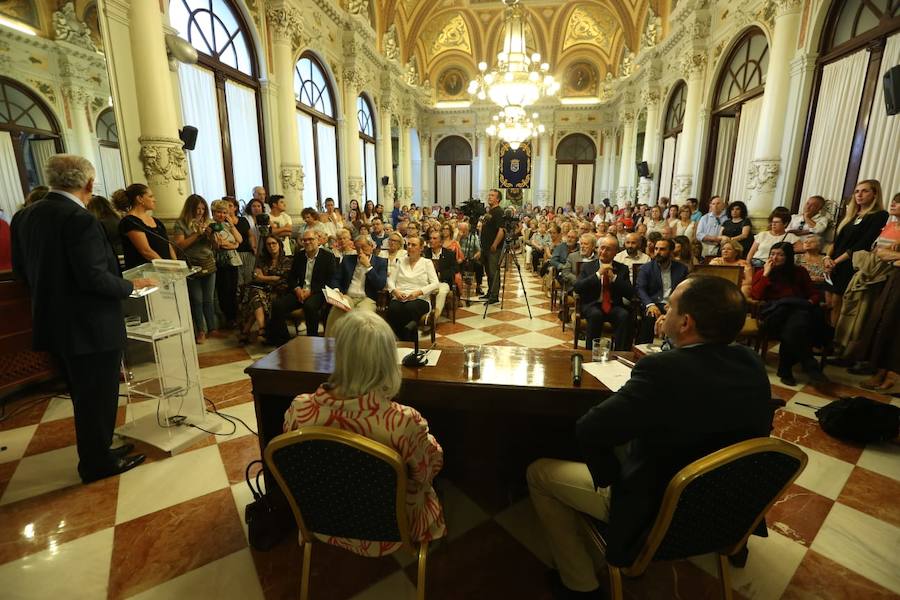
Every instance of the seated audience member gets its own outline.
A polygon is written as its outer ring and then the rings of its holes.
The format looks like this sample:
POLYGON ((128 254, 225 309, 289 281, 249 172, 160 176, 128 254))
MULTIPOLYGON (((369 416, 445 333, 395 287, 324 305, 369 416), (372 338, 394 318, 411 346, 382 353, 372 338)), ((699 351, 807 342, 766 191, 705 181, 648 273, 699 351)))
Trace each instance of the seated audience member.
POLYGON ((605 236, 598 241, 598 259, 584 265, 574 285, 574 289, 582 298, 582 315, 588 320, 588 328, 586 336, 586 347, 591 349, 593 341, 601 336, 603 324, 609 322, 613 328, 614 348, 618 350, 626 350, 630 347, 629 330, 629 314, 624 305, 626 300, 632 298, 633 290, 629 275, 629 267, 614 260, 618 249, 618 242, 613 236, 605 236))
MULTIPOLYGON (((358 235, 355 241, 355 254, 344 254, 337 270, 335 287, 343 294, 349 298, 351 309, 355 309, 373 312, 376 311, 377 293, 386 287, 388 274, 388 263, 386 259, 378 257, 374 252, 374 245, 369 235, 358 235)), ((332 307, 329 312, 325 332, 326 337, 333 337, 337 323, 348 313, 340 308, 332 307)))
POLYGON ((806 269, 813 283, 817 288, 822 289, 825 284, 825 278, 826 274, 825 265, 825 256, 821 251, 822 242, 821 238, 816 234, 804 235, 797 245, 801 246, 803 252, 796 255, 796 264, 806 269))
POLYGON ((460 248, 463 254, 464 259, 461 265, 462 272, 470 272, 474 273, 476 284, 475 294, 479 296, 483 295, 482 285, 484 274, 484 266, 481 260, 481 241, 478 232, 470 232, 470 223, 467 221, 460 221, 458 227, 458 232, 460 248))
POLYGON ((417 327, 420 319, 431 310, 429 295, 439 289, 439 280, 431 260, 422 258, 422 240, 416 236, 412 236, 407 239, 407 256, 399 261, 389 276, 387 288, 391 293, 391 299, 387 312, 387 319, 398 339, 405 341, 415 341, 418 331, 417 327))
POLYGON ((642 244, 647 248, 643 251, 648 255, 648 257, 652 260, 655 255, 656 243, 657 242, 662 239, 669 239, 664 236, 656 232, 652 233, 653 234, 648 234, 646 244, 642 244))
POLYGON ((637 343, 650 343, 653 339, 656 320, 668 312, 669 298, 673 290, 684 280, 688 277, 689 271, 685 265, 673 259, 675 242, 671 240, 664 239, 656 242, 654 259, 640 267, 636 284, 637 292, 643 311, 637 343))
POLYGON ((317 336, 319 323, 328 306, 324 297, 324 286, 332 282, 337 265, 335 257, 328 250, 319 247, 318 238, 314 231, 307 231, 300 237, 305 251, 294 257, 293 264, 288 277, 288 293, 277 299, 273 304, 272 313, 267 330, 267 339, 270 344, 279 346, 289 341, 290 337, 287 329, 286 320, 292 311, 302 307, 305 322, 307 336, 317 336))
POLYGON ((123 250, 125 269, 130 269, 157 259, 177 259, 174 249, 169 242, 165 225, 151 214, 156 205, 154 193, 147 185, 136 183, 114 193, 114 202, 119 209, 127 213, 119 223, 119 232, 123 250))
POLYGON ((696 231, 696 239, 702 243, 702 257, 716 256, 720 248, 720 244, 722 240, 722 229, 724 224, 728 218, 725 213, 725 204, 719 196, 714 196, 710 201, 710 206, 709 211, 698 220, 696 231))
POLYGON ((355 254, 356 249, 350 229, 341 228, 336 231, 334 245, 331 253, 336 257, 338 261, 346 254, 355 254))
POLYGON ((768 436, 772 422, 771 391, 763 362, 750 348, 732 343, 744 324, 746 309, 745 299, 731 282, 715 277, 694 277, 680 284, 671 295, 669 312, 659 327, 675 346, 672 350, 643 357, 633 369, 629 380, 616 392, 589 410, 576 424, 576 437, 584 463, 542 457, 528 467, 527 478, 531 499, 549 542, 550 551, 558 576, 556 598, 601 598, 595 566, 604 559, 586 534, 580 513, 586 513, 608 524, 605 558, 614 564, 628 564, 635 559, 659 511, 665 489, 676 472, 693 461, 741 440, 768 436))
POLYGON ((335 203, 334 199, 329 197, 325 199, 325 211, 319 214, 319 220, 328 235, 331 236, 335 235, 339 229, 345 227, 345 221, 340 211, 335 210, 335 203))
POLYGON ((735 201, 730 204, 726 212, 727 218, 723 221, 721 236, 723 239, 721 242, 728 240, 737 241, 741 244, 742 248, 740 255, 746 257, 752 243, 752 224, 749 218, 746 205, 740 201, 735 201))
POLYGON ((695 198, 688 198, 686 201, 686 206, 690 207, 691 215, 691 220, 695 222, 699 222, 704 213, 701 209, 699 201, 695 198))
POLYGON ((556 269, 559 277, 566 264, 569 255, 577 251, 578 247, 578 236, 576 232, 571 230, 564 234, 564 240, 555 246, 550 258, 550 265, 556 269))
POLYGON ((42 199, 49 193, 50 189, 48 186, 38 185, 31 189, 24 202, 23 207, 26 207, 42 199))
POLYGON ((118 257, 123 254, 123 248, 120 234, 118 228, 122 217, 115 209, 108 199, 102 196, 94 195, 91 199, 86 208, 96 217, 103 227, 107 238, 115 253, 118 257))
POLYGON ((576 263, 584 263, 596 259, 596 237, 592 234, 582 234, 579 239, 579 251, 569 253, 567 257, 566 263, 560 273, 560 280, 564 285, 566 292, 571 291, 577 278, 578 269, 576 263))
POLYGON ((255 342, 258 336, 265 336, 265 325, 271 314, 273 302, 280 296, 288 292, 287 279, 293 260, 283 254, 281 242, 277 237, 270 235, 265 238, 259 253, 259 259, 256 263, 251 284, 243 286, 241 293, 239 322, 241 332, 238 340, 242 343, 255 342), (252 333, 254 324, 257 328, 256 334, 252 333))
POLYGON ((287 211, 286 201, 282 195, 273 195, 268 198, 268 202, 270 209, 270 233, 274 234, 282 241, 283 247, 283 253, 287 256, 292 256, 294 251, 292 240, 293 221, 287 211))
POLYGON ((753 299, 768 303, 761 311, 765 319, 765 326, 772 336, 780 340, 779 360, 777 373, 782 383, 792 386, 796 384, 792 371, 794 365, 799 363, 812 381, 818 383, 827 381, 812 353, 812 346, 823 344, 826 331, 824 314, 819 306, 819 293, 813 286, 808 273, 804 268, 795 265, 793 245, 787 242, 778 242, 771 248, 769 258, 762 269, 755 273, 751 293, 753 299))
POLYGON ((696 233, 697 222, 692 219, 692 214, 690 206, 683 204, 679 210, 679 217, 677 220, 670 222, 670 229, 673 237, 678 236, 684 236, 690 239, 695 239, 696 233))
POLYGON ((720 252, 720 256, 712 259, 709 264, 712 266, 736 266, 741 267, 742 271, 740 285, 742 292, 745 296, 749 296, 753 273, 753 269, 745 259, 741 258, 742 246, 739 241, 734 240, 722 241, 722 247, 720 252))
POLYGON ((433 229, 429 235, 429 246, 423 250, 423 258, 435 261, 435 269, 440 282, 437 292, 435 311, 437 320, 441 316, 448 295, 452 287, 456 285, 455 278, 458 272, 458 265, 455 255, 443 247, 441 235, 437 229, 433 229))
POLYGON ((635 222, 633 217, 634 213, 633 208, 629 206, 626 206, 621 215, 617 218, 616 222, 620 229, 624 229, 626 232, 634 230, 635 222))
POLYGON ((542 277, 546 276, 551 266, 551 260, 553 253, 558 246, 563 243, 561 230, 558 224, 552 223, 548 226, 548 230, 550 237, 550 242, 546 249, 540 269, 539 275, 542 277))
POLYGON ((306 207, 301 212, 301 217, 303 222, 298 229, 298 235, 301 235, 309 230, 324 230, 324 228, 320 222, 317 210, 311 207, 306 207))
POLYGON ((531 249, 531 263, 533 272, 538 274, 542 260, 552 252, 552 239, 550 233, 548 233, 546 224, 542 222, 538 224, 538 229, 530 236, 529 245, 531 249))
POLYGON ((831 219, 828 213, 825 200, 822 196, 815 195, 809 197, 798 214, 792 216, 787 228, 789 232, 802 238, 809 235, 816 235, 827 239, 827 234, 831 224, 831 219))
POLYGON ((212 233, 211 240, 216 251, 217 272, 215 285, 219 307, 225 317, 229 329, 236 324, 237 316, 237 300, 238 270, 242 263, 237 250, 242 242, 242 238, 235 225, 228 220, 228 216, 230 204, 229 200, 221 199, 212 202, 211 206, 213 215, 212 233))
POLYGON ((388 248, 382 251, 382 257, 387 260, 388 276, 389 278, 399 261, 407 256, 406 250, 404 249, 405 241, 399 232, 392 232, 388 239, 388 248))
POLYGON ((385 228, 384 223, 380 217, 375 216, 371 220, 371 230, 370 235, 377 251, 384 249, 387 245, 388 233, 385 228))
POLYGON ((647 228, 647 233, 656 231, 664 235, 669 226, 667 222, 663 217, 662 210, 660 206, 655 206, 650 209, 650 216, 643 221, 647 228))
MULTIPOLYGON (((447 534, 441 505, 431 483, 443 466, 443 453, 438 441, 429 433, 428 422, 413 408, 391 401, 399 392, 401 384, 400 368, 396 361, 396 342, 390 328, 380 316, 368 311, 352 311, 335 327, 334 369, 328 380, 313 393, 298 395, 285 413, 284 432, 308 426, 329 426, 360 434, 396 450, 406 466, 407 482, 405 506, 411 540, 415 543, 435 540, 447 534)), ((389 554, 400 548, 402 544, 324 536, 320 540, 363 555, 375 557, 389 554)))
POLYGON ((777 243, 783 242, 793 244, 798 240, 797 236, 787 231, 786 227, 789 217, 789 211, 783 207, 776 207, 768 217, 769 231, 762 231, 757 234, 746 258, 754 268, 761 268, 768 258, 770 249, 777 243))
POLYGON ((676 236, 672 239, 675 245, 673 252, 673 259, 687 266, 689 271, 690 271, 697 262, 694 255, 692 242, 685 236, 676 236))
POLYGON ((651 261, 650 257, 645 253, 640 250, 642 237, 635 233, 631 233, 626 236, 625 245, 625 249, 618 253, 615 257, 615 261, 626 266, 628 271, 629 282, 632 278, 633 264, 641 265, 651 261))
POLYGON ((461 264, 465 258, 460 245, 456 238, 452 220, 449 220, 441 225, 440 224, 439 230, 441 234, 443 247, 454 255, 458 264, 461 264))

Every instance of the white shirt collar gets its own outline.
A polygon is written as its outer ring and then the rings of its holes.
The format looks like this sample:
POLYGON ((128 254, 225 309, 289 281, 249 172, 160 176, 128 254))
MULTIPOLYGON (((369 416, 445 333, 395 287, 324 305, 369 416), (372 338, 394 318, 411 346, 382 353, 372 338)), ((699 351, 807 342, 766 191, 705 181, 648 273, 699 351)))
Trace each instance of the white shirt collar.
POLYGON ((74 202, 79 206, 84 209, 86 209, 86 207, 82 201, 77 197, 70 193, 56 188, 51 188, 51 192, 61 195, 69 199, 74 202))

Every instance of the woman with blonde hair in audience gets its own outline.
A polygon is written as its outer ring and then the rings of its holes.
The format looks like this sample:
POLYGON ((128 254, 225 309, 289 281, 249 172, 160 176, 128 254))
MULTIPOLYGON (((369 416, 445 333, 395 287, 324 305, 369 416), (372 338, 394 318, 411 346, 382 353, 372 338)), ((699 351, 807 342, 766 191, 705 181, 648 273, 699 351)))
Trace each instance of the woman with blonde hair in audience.
MULTIPOLYGON (((286 412, 283 430, 287 432, 309 426, 329 426, 361 435, 394 449, 406 466, 407 484, 405 503, 411 541, 415 543, 434 540, 447 535, 441 503, 431 483, 443 466, 443 452, 441 446, 429 431, 428 422, 414 409, 391 400, 399 394, 402 381, 399 365, 396 360, 396 341, 387 323, 374 312, 355 310, 346 314, 335 327, 333 371, 328 380, 312 393, 302 394, 295 398, 286 412)), ((362 555, 375 557, 390 554, 400 548, 402 544, 324 536, 320 540, 362 555)))
POLYGON ((709 264, 712 266, 736 266, 741 267, 742 271, 741 281, 739 285, 744 295, 749 297, 751 282, 752 284, 753 271, 748 261, 742 258, 743 247, 739 241, 732 239, 721 242, 721 255, 712 259, 709 264))
MULTIPOLYGON (((804 252, 796 255, 796 264, 805 268, 809 274, 814 285, 818 288, 822 288, 825 282, 826 271, 825 268, 825 256, 821 250, 821 237, 817 235, 813 234, 805 237, 798 242, 804 252)), ((826 304, 830 305, 830 293, 826 293, 826 304)))
POLYGON ((404 240, 400 233, 395 231, 388 236, 388 245, 387 249, 383 250, 381 254, 388 262, 388 278, 399 261, 407 256, 406 252, 404 248, 404 240))
POLYGON ((162 222, 151 215, 156 205, 154 193, 147 185, 136 183, 114 193, 113 198, 116 206, 127 213, 118 224, 126 270, 157 259, 177 259, 174 249, 168 239, 166 227, 162 222))
POLYGON ((201 195, 193 194, 186 199, 179 217, 173 228, 173 240, 186 258, 190 265, 200 268, 200 272, 195 274, 187 279, 189 299, 197 344, 203 344, 208 336, 217 336, 218 318, 215 311, 214 295, 217 269, 207 202, 201 195))
POLYGON ((679 208, 679 219, 670 223, 671 233, 673 237, 682 236, 686 237, 690 240, 695 238, 696 232, 696 221, 692 220, 692 212, 689 205, 684 205, 679 208))
POLYGON ((271 313, 272 305, 276 298, 288 292, 287 285, 287 278, 292 265, 292 258, 284 255, 280 241, 276 236, 269 235, 263 241, 253 275, 252 284, 242 287, 240 305, 240 332, 239 339, 240 343, 255 342, 256 338, 265 336, 265 325, 271 313), (251 334, 254 323, 258 329, 251 334))

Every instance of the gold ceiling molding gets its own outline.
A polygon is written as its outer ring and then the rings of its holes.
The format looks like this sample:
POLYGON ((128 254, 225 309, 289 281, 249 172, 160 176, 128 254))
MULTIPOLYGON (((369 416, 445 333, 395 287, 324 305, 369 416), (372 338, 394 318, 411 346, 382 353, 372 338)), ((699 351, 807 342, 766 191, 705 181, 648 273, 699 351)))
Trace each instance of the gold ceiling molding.
POLYGON ((575 45, 584 43, 596 46, 604 50, 608 55, 611 48, 611 39, 617 29, 618 19, 608 10, 600 6, 576 7, 570 17, 566 28, 563 45, 563 51, 575 45))
POLYGON ((425 42, 428 62, 432 62, 435 56, 445 51, 454 50, 469 54, 472 54, 472 44, 468 25, 462 15, 458 13, 449 13, 444 19, 438 20, 423 31, 422 38, 425 42))

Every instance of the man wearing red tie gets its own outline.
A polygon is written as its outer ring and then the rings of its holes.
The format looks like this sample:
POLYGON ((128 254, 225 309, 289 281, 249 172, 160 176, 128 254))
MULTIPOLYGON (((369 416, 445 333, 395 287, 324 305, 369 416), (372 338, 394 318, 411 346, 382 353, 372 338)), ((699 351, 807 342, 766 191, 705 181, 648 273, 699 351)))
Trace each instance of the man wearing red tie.
POLYGON ((613 328, 614 350, 627 350, 630 344, 629 327, 629 314, 625 306, 625 300, 632 297, 633 287, 628 274, 628 267, 613 260, 619 249, 618 240, 613 236, 605 236, 599 240, 598 259, 584 265, 573 289, 582 297, 582 313, 589 323, 586 339, 587 347, 591 347, 593 340, 600 337, 604 323, 610 323, 613 328))

